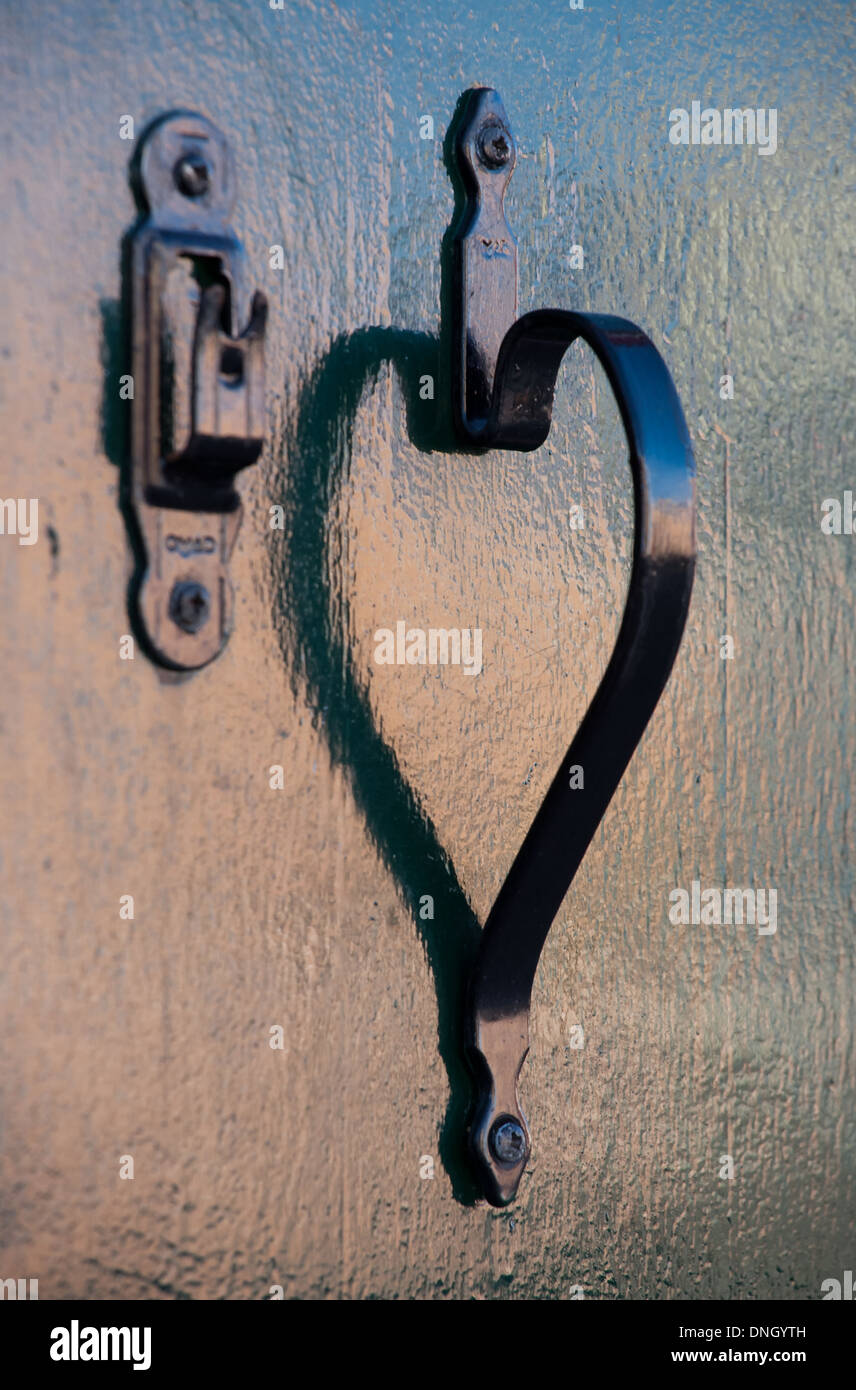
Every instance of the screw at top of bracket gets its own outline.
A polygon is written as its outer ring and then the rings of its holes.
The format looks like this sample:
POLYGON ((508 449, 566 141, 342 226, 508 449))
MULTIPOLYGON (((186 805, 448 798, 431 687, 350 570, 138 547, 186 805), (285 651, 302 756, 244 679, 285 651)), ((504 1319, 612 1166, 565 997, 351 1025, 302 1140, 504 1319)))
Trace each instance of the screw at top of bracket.
POLYGON ((181 157, 177 162, 173 171, 176 184, 180 191, 189 198, 199 198, 207 192, 210 186, 210 169, 203 155, 197 151, 190 151, 181 157))
POLYGON ((498 122, 493 121, 484 126, 478 135, 477 146, 480 159, 487 167, 495 169, 503 167, 510 161, 513 149, 511 138, 506 128, 498 122))

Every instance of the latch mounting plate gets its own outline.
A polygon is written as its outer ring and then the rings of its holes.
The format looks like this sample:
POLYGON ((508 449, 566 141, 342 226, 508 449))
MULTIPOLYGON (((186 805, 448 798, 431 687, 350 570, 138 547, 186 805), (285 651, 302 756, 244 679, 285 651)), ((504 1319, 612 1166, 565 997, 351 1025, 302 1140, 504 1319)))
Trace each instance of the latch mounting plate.
POLYGON ((183 671, 201 668, 221 653, 231 631, 234 601, 228 566, 242 518, 242 500, 233 482, 238 471, 256 461, 263 445, 265 296, 257 292, 248 300, 245 251, 228 223, 235 197, 235 172, 230 148, 222 132, 206 117, 192 112, 171 112, 149 127, 142 138, 135 172, 147 213, 134 231, 131 244, 132 379, 133 393, 129 498, 145 553, 145 565, 136 594, 136 614, 151 655, 162 665, 183 671))

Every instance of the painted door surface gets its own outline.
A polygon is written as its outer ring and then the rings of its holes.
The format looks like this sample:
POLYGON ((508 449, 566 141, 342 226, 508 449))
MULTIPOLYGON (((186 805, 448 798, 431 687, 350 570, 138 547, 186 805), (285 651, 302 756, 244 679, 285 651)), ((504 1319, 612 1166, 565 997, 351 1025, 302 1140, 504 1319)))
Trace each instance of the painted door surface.
POLYGON ((287 1298, 812 1299, 852 1264, 856 1207, 853 929, 854 553, 845 495, 853 486, 852 85, 856 16, 848 5, 555 0, 311 3, 40 0, 2 10, 7 130, 2 499, 38 499, 38 535, 2 534, 2 988, 0 1276, 38 1276, 41 1298, 287 1298), (634 509, 621 425, 605 376, 578 344, 562 366, 551 439, 533 454, 459 451, 447 432, 448 354, 441 340, 444 242, 455 204, 444 139, 461 93, 476 84, 500 90, 520 147, 507 205, 520 250, 520 311, 548 305, 620 314, 640 324, 663 353, 683 404, 698 467, 699 565, 686 635, 668 687, 555 923, 540 963, 521 1093, 535 1147, 515 1205, 503 1211, 480 1204, 460 1146, 468 1093, 459 1044, 460 988, 480 927, 610 657, 626 590, 634 509), (160 670, 128 636, 133 551, 118 500, 128 432, 121 242, 137 216, 127 174, 136 139, 153 118, 176 107, 204 112, 227 134, 238 166, 234 224, 269 303, 265 453, 242 478, 245 514, 233 561, 235 631, 219 660, 189 678, 160 670), (480 667, 378 664, 376 633, 397 624, 481 630, 480 667), (677 889, 764 892, 768 924, 682 922, 677 889), (760 113, 751 144, 693 143, 693 102, 760 113))

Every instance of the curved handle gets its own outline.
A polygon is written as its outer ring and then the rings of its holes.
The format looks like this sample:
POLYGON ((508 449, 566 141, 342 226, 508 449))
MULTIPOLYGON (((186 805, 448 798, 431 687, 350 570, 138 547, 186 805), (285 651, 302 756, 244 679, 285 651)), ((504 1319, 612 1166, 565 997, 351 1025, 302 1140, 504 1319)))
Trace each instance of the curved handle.
POLYGON ((635 504, 635 541, 628 596, 615 650, 588 711, 516 857, 486 923, 470 987, 468 1042, 480 1087, 470 1140, 489 1201, 502 1206, 513 1199, 529 1155, 529 1133, 517 1094, 517 1079, 528 1050, 530 997, 538 960, 553 920, 660 697, 680 646, 693 582, 695 550, 694 466, 688 433, 672 380, 656 348, 637 327, 620 318, 546 310, 525 315, 510 329, 500 348, 490 414, 481 438, 501 448, 534 449, 549 432, 556 375, 565 349, 579 336, 589 343, 602 363, 616 395, 628 439, 635 504), (568 768, 579 765, 584 769, 584 787, 571 789, 568 768))
POLYGON ((614 652, 588 711, 516 857, 487 920, 470 983, 466 1045, 479 1088, 469 1141, 488 1201, 503 1206, 513 1199, 530 1153, 530 1135, 517 1093, 517 1079, 528 1051, 530 997, 539 958, 553 920, 662 693, 680 644, 691 595, 695 560, 694 462, 688 433, 673 382, 659 352, 640 329, 625 319, 552 309, 536 311, 517 319, 517 246, 505 217, 504 196, 515 160, 515 144, 500 97, 489 87, 469 92, 455 146, 468 200, 456 239, 459 368, 453 375, 453 398, 458 431, 468 445, 531 451, 543 443, 549 432, 557 373, 566 349, 578 336, 588 343, 601 362, 615 394, 627 436, 635 502, 634 550, 627 601, 614 652), (583 787, 570 787, 569 768, 583 767, 583 787))

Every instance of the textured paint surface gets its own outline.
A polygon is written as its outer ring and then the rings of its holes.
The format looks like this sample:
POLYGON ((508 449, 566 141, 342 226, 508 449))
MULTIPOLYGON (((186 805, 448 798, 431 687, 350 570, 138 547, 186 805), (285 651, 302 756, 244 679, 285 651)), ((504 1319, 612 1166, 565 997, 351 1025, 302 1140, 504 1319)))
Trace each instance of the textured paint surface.
POLYGON ((855 1204, 853 814, 854 538, 820 533, 820 502, 854 485, 852 120, 855 14, 848 5, 595 3, 345 4, 70 2, 3 9, 8 150, 3 323, 6 391, 2 495, 40 498, 40 542, 28 548, 2 535, 2 990, 0 1275, 39 1277, 41 1297, 263 1298, 275 1283, 291 1298, 567 1298, 574 1284, 596 1298, 818 1298, 821 1281, 853 1266, 855 1204), (441 142, 461 91, 476 82, 501 91, 521 150, 507 203, 520 246, 521 311, 547 304, 620 313, 642 325, 664 353, 684 405, 699 468, 699 570, 685 643, 665 695, 555 924, 535 984, 531 1052, 520 1087, 535 1141, 531 1167, 509 1212, 475 1206, 456 1146, 465 1096, 454 1032, 459 980, 486 912, 608 660, 626 588, 632 508, 620 426, 606 383, 581 347, 568 354, 549 443, 532 455, 454 453, 441 411, 441 244, 454 208, 441 142), (246 513, 234 560, 236 631, 216 665, 182 681, 119 656, 131 557, 116 494, 123 427, 120 244, 134 217, 120 117, 146 121, 177 105, 202 110, 227 132, 239 164, 236 227, 271 306, 268 358, 269 447, 243 483, 246 513), (667 112, 691 102, 779 109, 778 152, 670 146, 667 112), (483 628, 484 672, 374 665, 372 633, 396 623, 483 628), (779 931, 670 925, 668 892, 692 882, 777 888, 779 931), (438 377, 438 400, 418 399, 423 374, 438 377), (272 503, 286 507, 285 533, 269 529, 272 503), (134 895, 134 922, 119 920, 119 895, 134 895), (285 246, 285 271, 269 269, 269 246, 285 246), (734 374, 735 400, 719 400, 721 374, 734 374), (719 660, 721 634, 735 636, 735 660, 719 660), (285 790, 268 788, 271 765, 285 767, 285 790), (419 919, 421 895, 435 897, 435 920, 419 919), (734 1156, 734 1180, 719 1179, 720 1155, 734 1156), (436 139, 419 139, 421 115, 433 115, 436 139), (283 1052, 267 1045, 274 1024, 286 1028, 283 1052), (572 505, 584 505, 585 530, 569 528, 572 505))

